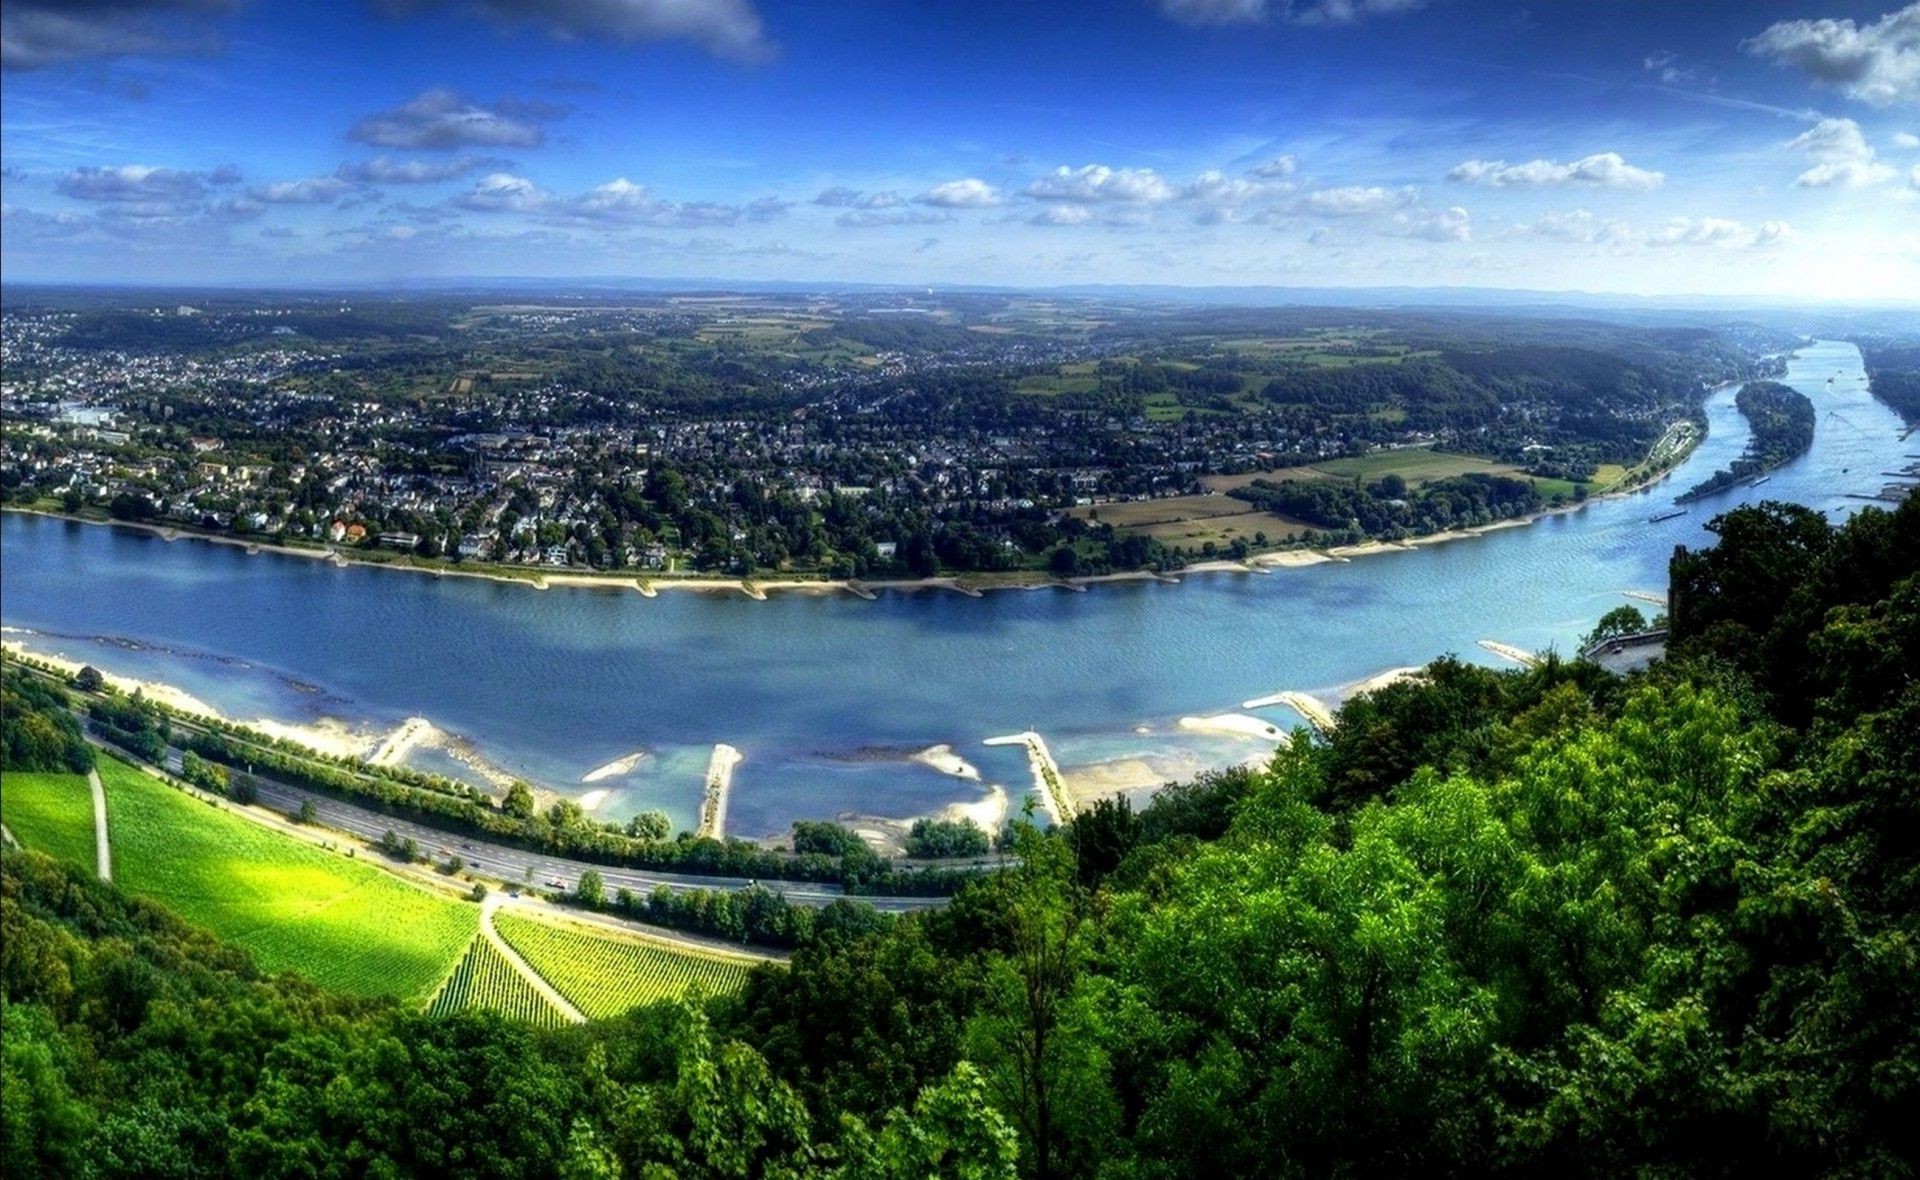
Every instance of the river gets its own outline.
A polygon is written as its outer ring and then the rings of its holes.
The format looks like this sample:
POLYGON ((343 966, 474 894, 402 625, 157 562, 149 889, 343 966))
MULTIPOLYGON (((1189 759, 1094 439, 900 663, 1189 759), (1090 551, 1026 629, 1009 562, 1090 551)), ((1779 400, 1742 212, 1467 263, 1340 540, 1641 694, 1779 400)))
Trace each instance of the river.
MULTIPOLYGON (((1904 463, 1898 416, 1871 398, 1856 348, 1820 341, 1793 357, 1785 381, 1813 398, 1819 413, 1813 447, 1760 486, 1728 489, 1657 525, 1647 519, 1744 448, 1748 434, 1728 388, 1708 399, 1708 438, 1663 485, 1518 527, 1418 549, 1260 574, 1191 574, 1180 582, 994 592, 972 599, 940 591, 849 596, 664 593, 651 600, 622 589, 532 587, 356 567, 8 512, 0 529, 0 620, 26 649, 92 663, 111 673, 174 685, 233 717, 307 723, 329 717, 370 733, 418 716, 463 739, 490 764, 576 798, 588 797, 606 819, 659 807, 685 828, 695 824, 710 748, 721 741, 739 749, 728 832, 749 837, 782 833, 793 819, 860 815, 904 819, 970 803, 986 813, 1030 784, 1023 748, 981 745, 985 738, 1033 728, 1080 788, 1158 781, 1264 754, 1273 743, 1182 731, 1181 716, 1238 710, 1240 701, 1294 688, 1335 700, 1367 676, 1452 652, 1477 663, 1500 664, 1478 641, 1568 652, 1598 616, 1635 592, 1663 594, 1672 547, 1708 543, 1707 520, 1737 503, 1782 498, 1843 515, 1904 463), (977 784, 907 760, 909 753, 945 743, 983 774, 977 784), (590 784, 589 772, 634 753, 645 755, 590 784)), ((464 774, 442 751, 420 750, 413 764, 464 774)), ((1284 728, 1301 723, 1284 705, 1254 711, 1284 728)))

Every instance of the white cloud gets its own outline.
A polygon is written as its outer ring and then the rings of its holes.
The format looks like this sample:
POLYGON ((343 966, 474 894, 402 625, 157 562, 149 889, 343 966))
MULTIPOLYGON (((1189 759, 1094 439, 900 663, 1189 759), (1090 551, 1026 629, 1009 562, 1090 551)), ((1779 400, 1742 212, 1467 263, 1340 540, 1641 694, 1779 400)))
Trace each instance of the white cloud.
POLYGON ((399 160, 383 155, 370 160, 342 163, 334 175, 348 182, 370 184, 421 184, 445 182, 484 168, 501 169, 505 162, 478 156, 463 156, 448 160, 429 160, 421 159, 399 160))
POLYGON ((1624 221, 1602 218, 1585 209, 1577 209, 1570 212, 1553 212, 1545 213, 1532 222, 1516 227, 1516 235, 1569 243, 1586 244, 1608 244, 1628 241, 1632 231, 1624 221))
POLYGON ((455 199, 454 203, 462 208, 482 212, 537 212, 547 207, 552 198, 529 179, 504 172, 495 172, 480 178, 471 191, 455 199))
POLYGON ((1393 189, 1377 186, 1345 186, 1318 190, 1303 197, 1297 207, 1303 212, 1324 216, 1343 217, 1371 216, 1403 209, 1418 203, 1419 190, 1408 187, 1393 189))
POLYGON ((1033 181, 1025 191, 1027 195, 1043 200, 1088 203, 1155 203, 1174 199, 1176 191, 1153 169, 1114 169, 1104 165, 1090 164, 1077 169, 1061 166, 1052 173, 1033 181))
POLYGON ((564 113, 558 108, 536 104, 504 102, 484 106, 473 103, 449 88, 432 88, 397 108, 364 117, 348 131, 349 138, 377 146, 405 149, 451 149, 461 147, 540 147, 546 134, 541 124, 564 113))
POLYGON ((1421 209, 1396 212, 1382 227, 1382 231, 1390 236, 1415 238, 1438 242, 1464 242, 1472 240, 1471 217, 1464 207, 1454 206, 1438 211, 1421 209))
POLYGON ((1029 224, 1044 226, 1072 226, 1085 224, 1093 218, 1090 210, 1083 205, 1048 205, 1043 207, 1027 220, 1029 224))
POLYGON ((54 187, 63 195, 85 201, 140 203, 195 201, 206 195, 208 185, 230 184, 238 180, 238 172, 228 167, 208 172, 179 170, 145 165, 131 164, 115 166, 77 168, 61 176, 54 187))
POLYGON ((936 185, 914 198, 915 203, 945 208, 985 208, 1003 204, 1004 198, 1000 190, 987 182, 974 178, 965 178, 936 185))
POLYGON ((1828 117, 1786 144, 1787 149, 1808 153, 1817 163, 1796 177, 1795 184, 1800 187, 1858 187, 1882 183, 1897 177, 1896 169, 1877 161, 1875 149, 1867 142, 1859 124, 1850 119, 1828 117))
POLYGON ((1905 131, 1893 133, 1892 142, 1896 148, 1904 150, 1920 150, 1920 135, 1905 131))
POLYGON ((835 218, 835 224, 846 227, 867 228, 885 226, 941 224, 952 220, 952 214, 943 210, 882 207, 863 207, 850 209, 835 218))
POLYGON ((1726 249, 1748 249, 1763 248, 1789 240, 1794 236, 1790 225, 1780 221, 1767 221, 1755 226, 1733 220, 1713 217, 1695 218, 1672 218, 1662 229, 1646 238, 1647 244, 1658 247, 1702 246, 1726 249))
POLYGON ((774 49, 766 39, 763 21, 749 0, 375 0, 375 9, 394 17, 417 11, 448 7, 502 25, 529 25, 561 41, 593 40, 627 44, 659 40, 687 40, 719 56, 752 61, 770 56, 774 49))
POLYGON ((748 220, 756 222, 764 222, 773 220, 782 216, 793 206, 793 202, 775 197, 761 197, 750 202, 745 206, 744 213, 748 220))
MULTIPOLYGON (((640 225, 663 227, 696 228, 733 225, 749 214, 740 206, 714 202, 674 202, 657 197, 645 186, 620 176, 578 196, 563 200, 548 200, 540 207, 548 224, 606 229, 640 225)), ((771 214, 763 206, 757 219, 763 220, 771 214)))
POLYGON ((1447 174, 1448 180, 1491 187, 1579 187, 1645 191, 1664 184, 1665 173, 1640 168, 1627 163, 1619 153, 1609 151, 1590 155, 1567 163, 1538 159, 1518 164, 1509 164, 1502 160, 1469 160, 1454 167, 1447 174))
POLYGON ((1230 178, 1218 171, 1207 171, 1179 190, 1180 199, 1199 202, 1217 209, 1237 209, 1247 205, 1273 201, 1291 193, 1298 187, 1292 182, 1281 180, 1230 178))
POLYGON ((1792 65, 1808 73, 1819 84, 1836 87, 1851 98, 1877 106, 1920 104, 1920 3, 1913 3, 1872 23, 1858 25, 1851 19, 1790 20, 1776 23, 1745 43, 1747 50, 1782 65, 1792 65))
POLYGON ((823 206, 867 210, 875 210, 893 208, 906 203, 897 192, 890 190, 870 192, 858 190, 845 186, 833 186, 816 195, 812 203, 823 206))
POLYGON ((1349 24, 1370 16, 1395 14, 1414 11, 1426 6, 1427 0, 1157 0, 1160 11, 1173 19, 1195 25, 1223 25, 1257 23, 1271 19, 1300 24, 1349 24))
POLYGON ((250 189, 248 194, 255 200, 269 204, 330 204, 352 190, 353 186, 345 180, 330 176, 272 183, 250 189))

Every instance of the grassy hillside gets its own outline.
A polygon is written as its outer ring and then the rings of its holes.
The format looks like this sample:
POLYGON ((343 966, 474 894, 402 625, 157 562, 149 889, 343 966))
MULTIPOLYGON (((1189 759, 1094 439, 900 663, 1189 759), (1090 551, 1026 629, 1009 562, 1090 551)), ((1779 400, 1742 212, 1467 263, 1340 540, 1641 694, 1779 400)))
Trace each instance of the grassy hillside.
POLYGON ((92 806, 88 782, 83 775, 45 772, 9 772, 0 777, 0 819, 24 846, 66 862, 77 864, 91 870, 95 865, 95 845, 92 806))
POLYGON ((105 785, 116 882, 247 949, 265 970, 297 970, 324 985, 357 995, 386 995, 423 1000, 479 929, 477 907, 431 894, 377 869, 272 832, 198 801, 117 760, 103 759, 99 769, 105 785))

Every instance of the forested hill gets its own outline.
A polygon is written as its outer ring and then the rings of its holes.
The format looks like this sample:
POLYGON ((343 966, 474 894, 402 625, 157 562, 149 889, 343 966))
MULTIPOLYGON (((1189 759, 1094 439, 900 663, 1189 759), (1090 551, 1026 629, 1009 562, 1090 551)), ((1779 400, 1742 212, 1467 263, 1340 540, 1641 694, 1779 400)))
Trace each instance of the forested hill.
POLYGON ((0 863, 0 982, 5 988, 3 1158, 8 1176, 500 1176, 1182 1177, 1372 1175, 1905 1175, 1920 1151, 1920 847, 1901 834, 1920 827, 1920 502, 1833 526, 1815 512, 1771 503, 1718 517, 1716 547, 1674 557, 1671 658, 1631 681, 1560 659, 1505 674, 1445 659, 1408 681, 1347 703, 1329 739, 1296 738, 1264 769, 1215 774, 1165 791, 1143 812, 1103 802, 1058 834, 1016 828, 1014 868, 971 884, 945 908, 872 925, 841 924, 707 1010, 667 1006, 552 1034, 482 1016, 427 1018, 259 976, 242 956, 155 910, 29 853, 0 863))
POLYGON ((1920 341, 1910 336, 1903 339, 1862 341, 1860 345, 1874 396, 1897 411, 1908 425, 1920 424, 1920 341))
POLYGON ((1748 422, 1752 433, 1746 450, 1727 468, 1717 471, 1675 500, 1682 504, 1725 488, 1745 479, 1757 477, 1804 453, 1812 444, 1816 415, 1811 400, 1797 391, 1776 382, 1764 381, 1746 384, 1736 395, 1736 406, 1748 422))

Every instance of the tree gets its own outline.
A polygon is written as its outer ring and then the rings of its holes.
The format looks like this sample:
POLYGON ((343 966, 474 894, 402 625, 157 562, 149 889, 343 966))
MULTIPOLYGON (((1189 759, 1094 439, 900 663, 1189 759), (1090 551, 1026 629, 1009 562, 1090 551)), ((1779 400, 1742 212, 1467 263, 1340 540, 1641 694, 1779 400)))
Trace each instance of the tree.
POLYGON ((1648 629, 1648 623, 1642 612, 1632 605, 1623 605, 1612 609, 1603 614, 1594 628, 1581 641, 1581 650, 1589 650, 1599 644, 1623 636, 1641 633, 1648 629))
POLYGON ((93 693, 98 693, 104 688, 105 682, 102 673, 96 668, 91 665, 85 665, 75 674, 73 683, 76 688, 84 692, 93 693))
POLYGON ((671 820, 664 811, 650 810, 636 814, 629 819, 627 827, 628 834, 640 839, 658 841, 667 839, 671 833, 671 820))
POLYGON ((317 821, 317 810, 312 798, 303 798, 295 816, 296 821, 303 824, 311 824, 317 821))
POLYGON ((575 888, 575 900, 584 906, 598 910, 605 902, 605 891, 602 876, 597 870, 589 868, 582 872, 575 888))
POLYGON ((534 814, 534 800, 531 788, 522 780, 513 780, 501 804, 502 813, 517 819, 528 819, 534 814))
POLYGON ((1056 1175, 1058 1157, 1067 1144, 1061 1124, 1061 1090, 1072 1090, 1069 1079, 1076 1062, 1064 1024, 1079 975, 1083 950, 1076 944, 1083 916, 1073 897, 1065 846, 1022 821, 1013 830, 1013 851, 1019 866, 1009 872, 1009 949, 989 960, 987 994, 966 1035, 974 1058, 982 1064, 996 1101, 1018 1129, 1034 1175, 1042 1180, 1056 1175))
POLYGON ((992 1105, 984 1079, 972 1064, 963 1061, 938 1085, 923 1090, 910 1112, 897 1108, 889 1113, 882 1131, 876 1136, 851 1117, 843 1130, 843 1161, 835 1176, 842 1180, 1013 1180, 1018 1175, 1019 1144, 1016 1133, 992 1105))

